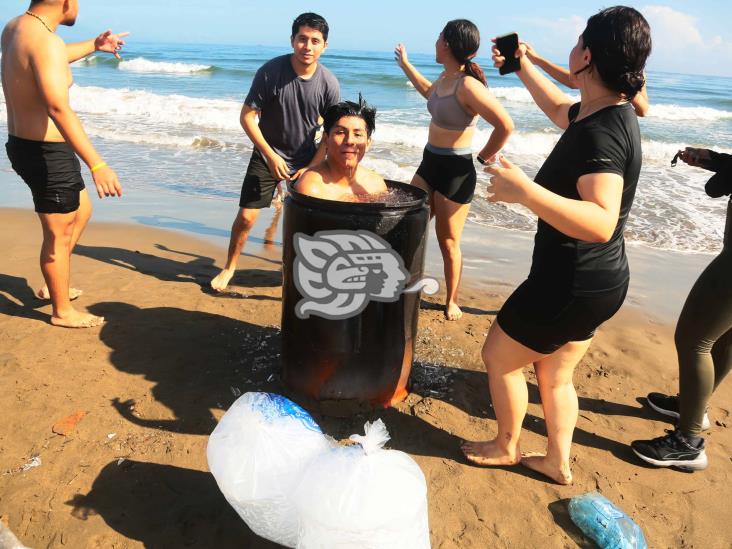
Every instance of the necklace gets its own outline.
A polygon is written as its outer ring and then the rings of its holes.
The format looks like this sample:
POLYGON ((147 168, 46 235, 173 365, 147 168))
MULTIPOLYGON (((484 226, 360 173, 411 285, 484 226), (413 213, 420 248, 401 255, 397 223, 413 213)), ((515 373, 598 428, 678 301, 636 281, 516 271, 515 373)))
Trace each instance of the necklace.
POLYGON ((25 12, 25 14, 33 17, 42 23, 45 28, 51 33, 53 34, 54 32, 48 25, 41 16, 29 10, 25 12))

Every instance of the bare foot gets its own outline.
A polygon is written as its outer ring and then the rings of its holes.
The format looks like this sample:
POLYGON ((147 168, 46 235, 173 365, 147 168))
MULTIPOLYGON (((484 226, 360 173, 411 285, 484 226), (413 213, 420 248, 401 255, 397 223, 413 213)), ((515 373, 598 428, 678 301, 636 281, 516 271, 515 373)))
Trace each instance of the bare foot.
MULTIPOLYGON (((43 300, 50 300, 50 293, 46 284, 36 292, 36 298, 43 300)), ((72 301, 78 298, 83 294, 83 290, 78 289, 74 288, 69 288, 69 299, 72 301)))
POLYGON ((549 478, 558 484, 563 485, 568 485, 572 483, 572 475, 568 464, 561 464, 551 463, 545 455, 537 453, 527 453, 522 456, 521 460, 521 464, 549 478))
POLYGON ((83 313, 72 309, 70 312, 61 316, 51 316, 51 323, 55 326, 71 328, 89 328, 101 325, 104 321, 104 317, 97 316, 87 313, 83 313))
POLYGON ((445 309, 445 317, 450 321, 456 321, 461 318, 463 313, 457 304, 455 302, 446 304, 445 309))
POLYGON ((210 284, 213 289, 218 292, 221 292, 225 290, 234 274, 235 270, 222 269, 220 273, 216 277, 211 280, 210 284))
POLYGON ((495 466, 514 465, 520 462, 519 451, 517 448, 515 456, 498 447, 495 440, 482 442, 475 442, 463 441, 461 445, 461 449, 466 458, 472 463, 483 466, 495 466))

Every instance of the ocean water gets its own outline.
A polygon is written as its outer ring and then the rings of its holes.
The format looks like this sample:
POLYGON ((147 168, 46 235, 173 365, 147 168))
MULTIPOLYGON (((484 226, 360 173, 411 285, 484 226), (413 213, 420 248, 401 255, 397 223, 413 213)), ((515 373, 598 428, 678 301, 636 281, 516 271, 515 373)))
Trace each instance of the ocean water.
MULTIPOLYGON (((233 203, 224 217, 229 218, 235 207, 252 146, 239 124, 240 107, 258 67, 271 58, 290 51, 284 47, 140 44, 130 41, 121 62, 108 55, 93 55, 73 65, 75 84, 71 89, 71 102, 99 150, 119 174, 127 193, 143 194, 173 200, 179 195, 233 203)), ((652 107, 648 116, 641 120, 644 160, 636 201, 625 233, 629 244, 689 252, 713 252, 721 248, 726 200, 710 200, 702 190, 709 173, 681 164, 670 168, 670 160, 679 148, 690 144, 732 153, 732 78, 649 72, 647 80, 652 107)), ((409 182, 420 161, 429 123, 425 100, 412 88, 389 52, 346 51, 331 49, 320 59, 340 80, 344 99, 355 99, 359 92, 379 110, 372 148, 363 162, 386 177, 409 182)), ((487 74, 490 87, 514 118, 516 129, 503 153, 533 176, 561 134, 538 109, 516 75, 501 77, 487 59, 479 59, 487 74)), ((488 178, 480 173, 478 193, 470 212, 470 222, 531 233, 535 227, 535 216, 519 206, 488 203, 484 197, 488 178)), ((441 69, 429 55, 410 54, 410 60, 429 78, 435 78, 441 69)), ((480 120, 473 147, 479 151, 489 136, 490 128, 480 120)), ((0 108, 0 131, 6 132, 5 105, 0 108)), ((0 169, 10 170, 6 156, 0 155, 0 169)))

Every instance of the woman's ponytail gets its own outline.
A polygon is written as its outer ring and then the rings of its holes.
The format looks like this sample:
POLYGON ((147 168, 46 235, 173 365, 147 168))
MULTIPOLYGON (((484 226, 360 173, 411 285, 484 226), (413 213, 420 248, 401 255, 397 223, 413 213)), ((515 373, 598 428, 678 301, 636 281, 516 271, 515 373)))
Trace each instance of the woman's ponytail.
POLYGON ((465 62, 465 72, 469 75, 480 81, 483 85, 487 86, 487 80, 485 74, 483 70, 478 63, 469 60, 465 62))

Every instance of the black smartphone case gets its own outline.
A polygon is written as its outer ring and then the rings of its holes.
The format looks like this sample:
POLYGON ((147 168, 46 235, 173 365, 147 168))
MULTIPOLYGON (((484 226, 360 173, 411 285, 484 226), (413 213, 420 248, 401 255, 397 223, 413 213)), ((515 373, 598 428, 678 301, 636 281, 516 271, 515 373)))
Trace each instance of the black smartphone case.
POLYGON ((499 69, 499 74, 504 75, 520 70, 520 59, 515 58, 515 53, 519 46, 518 35, 515 33, 504 35, 496 38, 496 47, 505 59, 504 63, 499 69))

